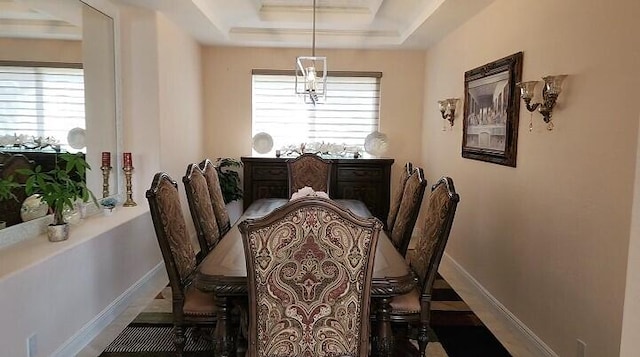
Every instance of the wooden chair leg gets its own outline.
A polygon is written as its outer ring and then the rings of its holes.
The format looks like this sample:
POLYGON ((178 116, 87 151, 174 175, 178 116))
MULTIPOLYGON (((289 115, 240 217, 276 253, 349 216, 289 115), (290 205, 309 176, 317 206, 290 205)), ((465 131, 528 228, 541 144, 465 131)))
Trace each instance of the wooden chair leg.
POLYGON ((183 326, 179 325, 174 325, 174 343, 176 350, 176 356, 178 357, 182 357, 186 340, 183 326))
POLYGON ((428 338, 428 324, 422 323, 421 322, 419 329, 417 340, 418 340, 419 352, 419 356, 422 356, 421 357, 425 355, 426 348, 429 341, 428 338))

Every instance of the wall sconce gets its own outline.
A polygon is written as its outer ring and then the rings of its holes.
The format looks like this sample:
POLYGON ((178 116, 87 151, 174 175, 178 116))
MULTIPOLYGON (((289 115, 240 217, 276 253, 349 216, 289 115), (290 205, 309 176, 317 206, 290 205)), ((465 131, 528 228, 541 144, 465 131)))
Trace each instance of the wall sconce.
MULTIPOLYGON (((454 124, 454 120, 456 107, 459 100, 458 98, 447 98, 449 99, 439 100, 438 103, 439 109, 442 115, 442 119, 448 120, 451 128, 454 124)), ((446 130, 446 126, 443 124, 443 131, 446 130)))
MULTIPOLYGON (((542 90, 542 94, 543 102, 531 104, 538 81, 529 81, 517 83, 517 85, 521 91, 521 97, 526 104, 526 108, 530 113, 537 109, 542 116, 545 123, 547 123, 547 130, 553 130, 553 124, 551 120, 553 108, 562 89, 562 84, 567 75, 556 75, 554 76, 547 76, 542 78, 544 82, 544 86, 542 90)), ((532 120, 530 120, 529 131, 533 130, 532 120)))

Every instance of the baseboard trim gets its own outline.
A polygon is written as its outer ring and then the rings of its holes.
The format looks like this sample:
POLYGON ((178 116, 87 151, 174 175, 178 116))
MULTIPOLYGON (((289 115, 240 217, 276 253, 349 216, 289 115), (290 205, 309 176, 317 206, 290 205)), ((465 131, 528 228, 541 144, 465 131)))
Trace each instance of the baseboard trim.
POLYGON ((97 315, 57 349, 51 356, 54 357, 62 357, 75 356, 95 338, 129 306, 134 301, 137 296, 137 292, 148 285, 152 285, 160 279, 166 280, 166 273, 164 267, 164 263, 160 262, 139 280, 125 291, 102 311, 97 315))
POLYGON ((449 255, 445 253, 440 265, 439 272, 498 339, 513 356, 524 357, 558 357, 558 355, 492 295, 468 272, 449 255))

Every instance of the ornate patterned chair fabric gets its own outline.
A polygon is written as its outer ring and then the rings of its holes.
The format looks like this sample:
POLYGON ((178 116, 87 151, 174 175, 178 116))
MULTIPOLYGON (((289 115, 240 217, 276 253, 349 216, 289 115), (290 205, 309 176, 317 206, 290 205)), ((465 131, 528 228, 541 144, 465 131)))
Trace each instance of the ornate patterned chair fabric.
POLYGON ((196 257, 187 232, 184 216, 182 214, 177 185, 166 173, 157 173, 154 177, 151 187, 146 193, 157 238, 160 247, 172 290, 174 334, 174 341, 178 356, 182 356, 182 352, 185 344, 184 325, 201 325, 210 327, 215 324, 217 311, 213 294, 207 294, 196 289, 191 285, 196 267, 196 257))
POLYGON ((197 164, 188 164, 186 173, 183 179, 191 215, 197 234, 200 247, 200 254, 199 258, 203 258, 218 242, 220 238, 220 232, 215 215, 206 179, 202 171, 197 164))
POLYGON ((394 245, 401 255, 405 256, 420 209, 423 199, 424 193, 427 183, 422 168, 415 168, 413 172, 406 181, 404 190, 394 225, 390 230, 390 237, 394 245))
POLYGON ((378 236, 383 224, 375 218, 364 219, 356 216, 327 199, 316 197, 310 197, 292 201, 261 219, 244 221, 239 226, 243 236, 247 266, 250 304, 249 357, 276 356, 368 356, 369 342, 369 331, 370 293, 373 263, 378 236))
POLYGON ((403 195, 405 185, 407 180, 411 174, 413 170, 413 166, 411 162, 407 162, 405 165, 400 178, 398 185, 395 189, 390 205, 389 212, 387 217, 386 228, 389 232, 393 228, 403 195))
POLYGON ((223 237, 229 230, 231 228, 230 219, 224 200, 216 168, 214 164, 209 159, 205 159, 198 165, 203 172, 208 185, 211 201, 219 230, 220 230, 220 237, 223 237))
POLYGON ((430 321, 431 294, 433 285, 452 225, 459 198, 455 190, 452 179, 448 177, 442 177, 433 187, 428 203, 428 210, 424 221, 420 227, 418 242, 414 250, 408 254, 410 265, 418 277, 419 287, 408 294, 395 297, 391 300, 391 319, 395 322, 419 323, 418 343, 420 356, 424 355, 428 341, 427 332, 430 321))
POLYGON ((287 161, 289 186, 289 197, 298 190, 306 186, 312 187, 314 191, 322 191, 330 195, 331 160, 326 160, 315 154, 311 153, 304 153, 298 157, 287 161))

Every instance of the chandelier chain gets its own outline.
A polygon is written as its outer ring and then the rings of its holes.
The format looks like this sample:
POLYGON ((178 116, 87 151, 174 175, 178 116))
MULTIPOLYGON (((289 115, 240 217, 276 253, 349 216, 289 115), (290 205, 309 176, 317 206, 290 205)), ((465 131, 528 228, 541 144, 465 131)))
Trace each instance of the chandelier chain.
POLYGON ((312 32, 312 56, 315 57, 315 45, 316 25, 316 0, 313 0, 313 13, 312 32))

